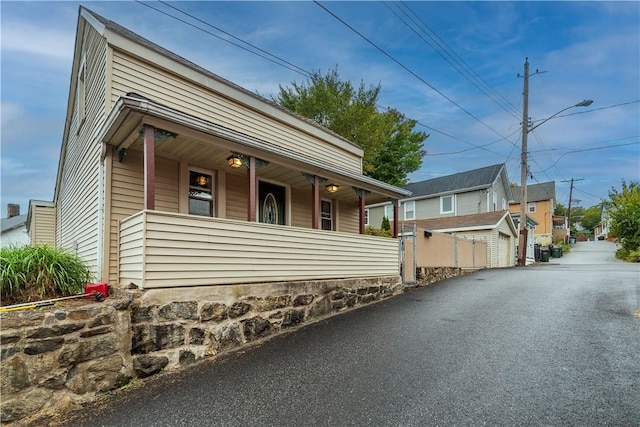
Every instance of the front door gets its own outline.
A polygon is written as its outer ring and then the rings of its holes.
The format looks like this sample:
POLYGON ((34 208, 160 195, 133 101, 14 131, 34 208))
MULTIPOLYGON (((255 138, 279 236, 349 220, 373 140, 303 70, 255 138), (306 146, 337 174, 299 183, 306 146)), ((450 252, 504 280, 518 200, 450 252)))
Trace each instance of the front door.
POLYGON ((258 187, 259 199, 259 221, 264 223, 285 225, 286 223, 285 211, 286 201, 286 191, 285 187, 276 184, 260 181, 258 187))

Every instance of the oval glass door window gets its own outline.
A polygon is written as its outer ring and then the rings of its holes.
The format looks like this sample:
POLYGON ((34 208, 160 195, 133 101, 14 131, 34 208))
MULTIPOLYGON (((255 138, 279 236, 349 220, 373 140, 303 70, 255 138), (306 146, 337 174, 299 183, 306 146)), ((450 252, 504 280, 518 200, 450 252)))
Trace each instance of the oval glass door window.
POLYGON ((263 222, 270 224, 278 224, 278 209, 277 202, 275 196, 270 192, 265 198, 263 205, 263 222))

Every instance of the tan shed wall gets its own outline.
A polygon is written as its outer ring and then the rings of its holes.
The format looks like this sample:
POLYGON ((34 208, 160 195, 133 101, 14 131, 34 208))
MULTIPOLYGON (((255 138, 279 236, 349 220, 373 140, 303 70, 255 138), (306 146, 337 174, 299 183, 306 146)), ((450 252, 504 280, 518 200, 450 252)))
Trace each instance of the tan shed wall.
POLYGON ((398 240, 394 239, 360 235, 255 223, 216 218, 202 218, 185 215, 163 213, 155 211, 144 211, 122 221, 120 272, 120 284, 125 285, 132 282, 141 287, 150 288, 278 281, 395 275, 399 274, 398 253, 398 240), (145 271, 145 276, 140 280, 138 270, 145 271))
POLYGON ((55 246, 56 210, 54 206, 34 206, 31 226, 29 232, 30 240, 32 244, 45 244, 55 246))
POLYGON ((224 97, 211 89, 221 83, 211 81, 208 77, 203 76, 201 85, 145 62, 121 51, 113 50, 112 88, 110 101, 112 105, 122 96, 129 92, 133 92, 205 120, 228 127, 268 142, 341 167, 357 173, 361 173, 361 158, 329 142, 319 143, 318 139, 293 128, 286 124, 265 116, 255 110, 224 97))

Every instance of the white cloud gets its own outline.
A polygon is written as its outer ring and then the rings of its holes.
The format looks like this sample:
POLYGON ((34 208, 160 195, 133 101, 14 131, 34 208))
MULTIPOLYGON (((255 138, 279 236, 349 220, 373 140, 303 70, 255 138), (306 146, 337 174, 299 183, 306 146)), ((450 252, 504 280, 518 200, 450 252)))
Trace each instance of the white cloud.
POLYGON ((0 42, 3 53, 5 51, 38 56, 54 57, 64 59, 71 59, 73 56, 73 49, 75 36, 73 28, 62 30, 18 20, 13 21, 9 20, 3 20, 2 37, 0 42))

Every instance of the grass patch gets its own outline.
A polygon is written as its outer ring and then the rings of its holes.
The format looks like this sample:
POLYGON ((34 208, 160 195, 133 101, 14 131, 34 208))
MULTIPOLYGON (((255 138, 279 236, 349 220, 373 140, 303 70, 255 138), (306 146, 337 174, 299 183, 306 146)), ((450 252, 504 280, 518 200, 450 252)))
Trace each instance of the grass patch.
POLYGON ((47 245, 35 245, 33 246, 17 246, 0 249, 0 295, 2 299, 2 305, 7 305, 63 296, 71 296, 82 292, 84 285, 92 282, 92 275, 88 266, 74 254, 68 251, 60 249, 55 249, 47 245))

